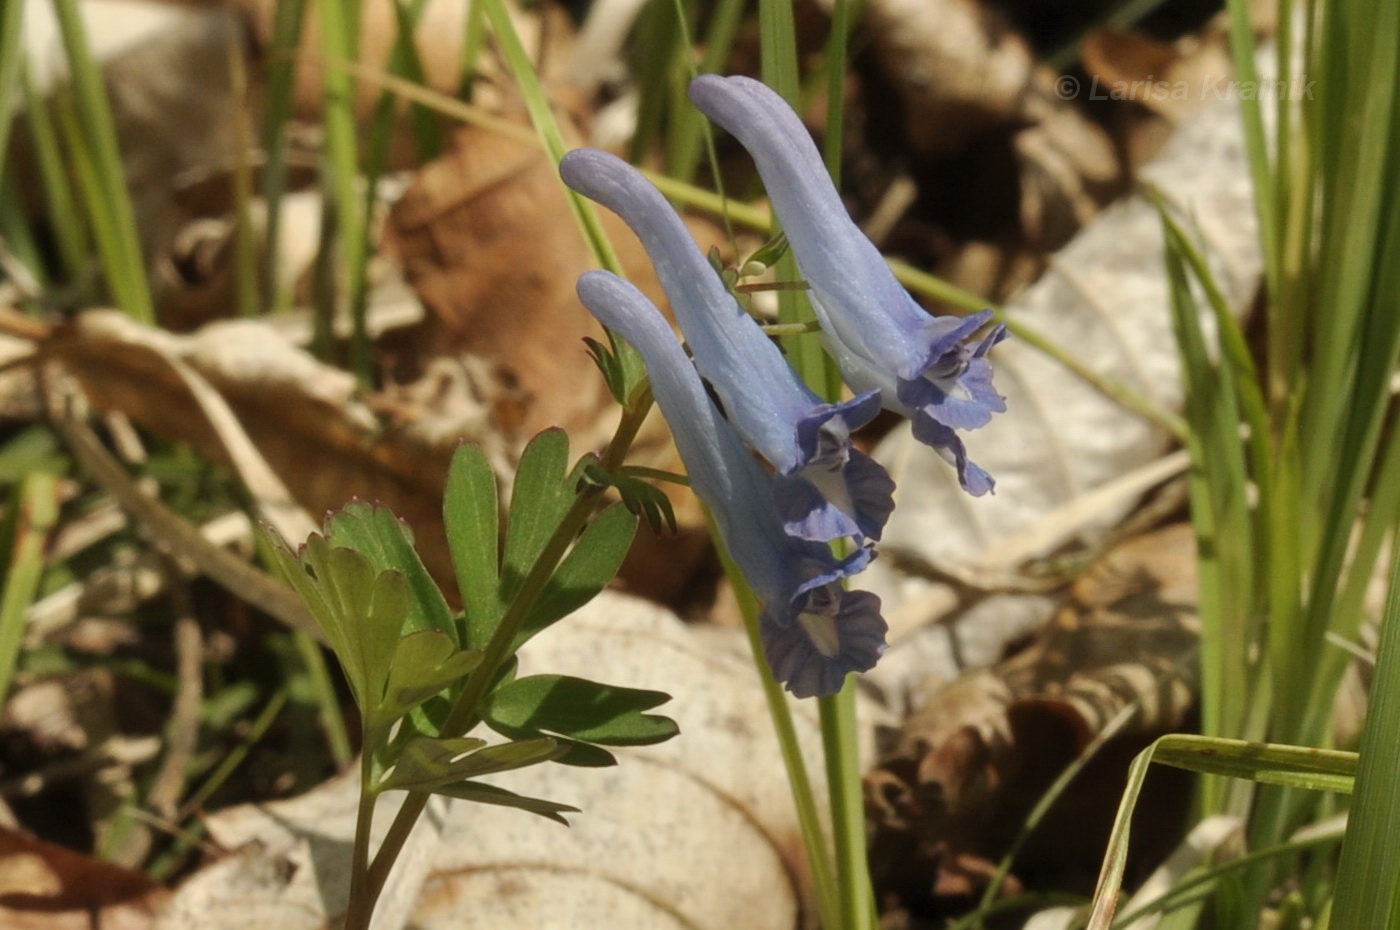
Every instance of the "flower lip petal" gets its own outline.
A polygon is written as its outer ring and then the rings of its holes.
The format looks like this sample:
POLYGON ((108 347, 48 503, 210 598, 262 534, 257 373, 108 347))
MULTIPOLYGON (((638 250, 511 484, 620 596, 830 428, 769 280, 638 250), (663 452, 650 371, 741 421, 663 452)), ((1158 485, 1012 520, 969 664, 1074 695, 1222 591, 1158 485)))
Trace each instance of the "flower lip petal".
POLYGON ((763 623, 760 631, 766 656, 776 678, 796 697, 828 696, 841 690, 848 673, 869 671, 885 651, 886 623, 880 614, 880 598, 868 592, 836 589, 822 610, 806 616, 785 628, 763 623))
POLYGON ((788 475, 814 464, 820 464, 824 455, 832 454, 830 438, 832 426, 837 424, 841 434, 837 454, 844 454, 849 445, 848 434, 873 420, 881 408, 882 399, 878 390, 869 390, 843 402, 821 405, 797 421, 796 430, 798 456, 784 467, 775 466, 788 475))
POLYGON ((968 458, 965 445, 952 429, 937 421, 921 410, 911 417, 912 433, 918 441, 933 448, 956 468, 960 484, 972 496, 981 496, 994 491, 995 481, 987 472, 968 458))

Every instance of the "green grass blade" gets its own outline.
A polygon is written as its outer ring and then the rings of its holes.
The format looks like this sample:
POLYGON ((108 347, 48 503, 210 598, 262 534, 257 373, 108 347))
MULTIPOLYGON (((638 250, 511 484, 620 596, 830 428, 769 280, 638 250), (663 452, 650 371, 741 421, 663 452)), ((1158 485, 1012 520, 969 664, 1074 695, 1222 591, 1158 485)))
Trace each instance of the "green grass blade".
POLYGON ((11 500, 0 534, 0 563, 5 573, 0 595, 0 703, 8 698, 22 647, 26 623, 25 612, 35 599, 44 570, 44 555, 47 538, 58 517, 58 487, 56 475, 37 470, 26 477, 11 500))
POLYGON ((0 175, 3 175, 8 154, 9 136, 23 68, 22 32, 23 16, 26 0, 0 0, 0 175))
MULTIPOLYGON (((704 147, 713 148, 713 137, 707 120, 689 103, 688 98, 682 95, 681 104, 671 116, 674 128, 667 148, 668 173, 671 177, 688 182, 693 179, 704 147)), ((724 68, 729 59, 747 5, 747 0, 719 0, 711 12, 709 25, 703 42, 704 56, 697 68, 691 67, 689 76, 699 73, 715 73, 724 68)))
POLYGON ((1126 864, 1132 815, 1151 764, 1157 762, 1199 772, 1309 789, 1345 792, 1352 790, 1357 764, 1357 754, 1275 744, 1269 744, 1191 735, 1169 735, 1160 738, 1134 759, 1114 822, 1087 926, 1089 930, 1107 930, 1112 924, 1126 864))
POLYGON ((1388 601, 1381 629, 1375 671, 1361 744, 1355 792, 1338 870, 1333 925, 1340 930, 1396 926, 1393 919, 1400 895, 1400 847, 1395 838, 1400 835, 1400 744, 1393 738, 1400 724, 1400 549, 1392 563, 1388 601))
POLYGON ((295 85, 296 50, 299 46, 308 0, 277 0, 265 82, 265 112, 263 143, 266 155, 263 177, 263 194, 267 213, 264 256, 265 280, 264 308, 278 310, 290 305, 291 294, 279 292, 281 212, 288 176, 289 134, 295 85))
MULTIPOLYGON (((338 305, 349 308, 352 314, 351 367, 364 384, 372 383, 370 344, 361 295, 364 286, 368 249, 367 219, 360 189, 358 145, 356 135, 356 89, 350 73, 337 67, 324 70, 325 108, 323 120, 325 139, 324 179, 328 187, 327 203, 333 207, 339 257, 335 279, 339 284, 338 305)), ((324 56, 332 60, 357 61, 356 16, 350 7, 358 7, 357 2, 341 0, 318 0, 324 56)))
POLYGON ((55 99, 45 100, 39 93, 27 66, 21 76, 31 140, 36 160, 48 218, 52 227, 63 274, 70 281, 78 281, 90 262, 91 246, 74 196, 73 183, 67 169, 54 119, 59 102, 55 99))
POLYGON ((303 631, 297 630, 292 635, 297 654, 308 678, 319 722, 332 758, 338 768, 346 768, 353 760, 354 754, 330 670, 320 643, 303 631))
POLYGON ((464 28, 464 34, 462 46, 458 95, 463 101, 470 101, 479 69, 478 62, 485 45, 486 36, 484 6, 479 3, 471 3, 468 8, 464 28))
MULTIPOLYGON (((482 4, 510 69, 518 84, 537 134, 552 163, 557 164, 569 148, 555 119, 548 99, 527 53, 501 0, 482 0, 482 4)), ((620 262, 590 201, 568 190, 571 209, 600 268, 619 274, 623 273, 620 262)))
POLYGON ((82 156, 89 176, 89 207, 95 218, 100 215, 107 230, 105 247, 99 246, 109 287, 121 308, 140 322, 152 323, 155 316, 140 245, 141 241, 123 173, 123 163, 101 73, 91 54, 78 0, 53 0, 72 77, 74 98, 78 112, 82 156))

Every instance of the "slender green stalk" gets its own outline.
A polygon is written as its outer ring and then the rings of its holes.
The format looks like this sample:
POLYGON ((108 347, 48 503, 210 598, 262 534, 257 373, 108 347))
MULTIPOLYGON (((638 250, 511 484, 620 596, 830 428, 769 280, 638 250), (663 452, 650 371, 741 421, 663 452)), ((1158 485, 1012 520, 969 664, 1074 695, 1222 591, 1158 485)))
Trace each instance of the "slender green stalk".
POLYGON ((1400 743, 1393 737, 1400 726, 1400 547, 1396 551, 1390 576, 1390 595, 1381 629, 1371 694, 1361 745, 1353 801, 1338 868, 1332 926, 1337 930, 1366 930, 1395 927, 1394 917, 1400 896, 1400 802, 1400 743))
POLYGON ((289 128, 295 87, 295 52, 299 44, 308 0, 280 0, 276 3, 272 38, 265 84, 265 119, 263 133, 266 160, 263 175, 263 195, 267 211, 264 258, 265 280, 264 307, 270 310, 281 309, 290 303, 291 295, 280 291, 280 243, 282 202, 286 191, 290 142, 289 128))
POLYGON ((122 169, 123 163, 101 73, 92 56, 78 0, 53 0, 65 51, 72 74, 73 94, 79 115, 76 138, 90 179, 89 208, 107 229, 107 235, 99 238, 108 284, 122 309, 141 322, 152 323, 155 315, 140 246, 141 241, 122 169))
POLYGON ((182 806, 179 819, 183 819, 198 810, 217 792, 244 761, 253 748, 265 735, 288 701, 287 690, 283 688, 274 693, 250 727, 246 738, 224 758, 210 775, 182 806))
POLYGON ((240 37, 230 30, 226 45, 231 81, 232 111, 229 116, 233 127, 234 151, 233 181, 234 201, 233 210, 235 223, 234 241, 235 297, 239 315, 252 318, 258 315, 260 298, 257 263, 250 209, 252 200, 253 182, 250 155, 252 151, 251 131, 247 117, 248 89, 247 71, 240 37))
MULTIPOLYGON (((569 148, 553 115, 550 104, 526 51, 501 0, 480 0, 507 62, 519 86, 539 138, 551 161, 557 165, 569 148)), ((576 221, 585 232, 585 237, 599 267, 623 275, 621 264, 602 227, 601 222, 591 202, 570 190, 568 200, 576 221)))
POLYGON ((366 740, 366 750, 361 757, 361 791, 358 805, 351 863, 352 889, 348 900, 344 923, 345 930, 368 930, 378 898, 378 889, 371 895, 355 893, 355 885, 363 876, 367 876, 370 868, 369 847, 374 815, 378 793, 368 789, 373 783, 372 753, 366 740))
POLYGON ((853 18, 851 8, 852 0, 834 0, 830 33, 824 55, 827 83, 826 87, 827 103, 826 125, 823 146, 824 160, 829 173, 836 184, 840 184, 843 144, 845 83, 847 46, 853 18))
POLYGON ((0 703, 7 699, 22 648, 26 622, 24 614, 35 599, 44 570, 44 554, 47 537, 58 517, 58 488, 56 475, 45 471, 33 471, 23 480, 9 502, 7 515, 0 533, 0 566, 4 571, 3 585, 0 589, 0 703))
MULTIPOLYGON (((811 877, 820 924, 824 927, 839 927, 840 895, 832 867, 831 858, 806 762, 796 732, 790 706, 781 686, 761 663, 756 663, 759 681, 762 686, 788 777, 811 877)), ((756 657, 763 655, 759 623, 760 606, 739 569, 720 546, 721 558, 739 606, 752 653, 756 657)))
POLYGON ((24 64, 21 40, 25 0, 0 0, 0 175, 3 175, 8 153, 8 146, 13 114, 24 64))
POLYGON ((26 65, 21 76, 31 140, 39 171, 39 180, 43 191, 47 217, 51 225, 63 274, 70 281, 79 280, 90 260, 91 246, 77 204, 54 121, 59 100, 45 100, 34 83, 30 70, 26 65))
POLYGON ((462 47, 458 96, 464 101, 470 101, 472 96, 478 71, 478 60, 485 46, 486 36, 484 6, 479 3, 473 3, 468 6, 464 27, 464 35, 462 47))
POLYGON ((850 676, 839 694, 818 699, 828 778, 829 802, 831 807, 841 913, 841 927, 853 930, 875 927, 873 894, 868 863, 858 736, 855 676, 850 676))
MULTIPOLYGON (((702 142, 709 151, 712 162, 715 162, 713 138, 708 122, 689 104, 688 99, 683 99, 678 111, 672 114, 674 129, 667 148, 668 173, 671 177, 688 182, 692 180, 700 159, 702 142)), ((689 73, 715 73, 724 67, 729 58, 748 0, 719 0, 711 11, 709 26, 704 41, 704 55, 698 67, 692 66, 689 73)))
POLYGON ((352 760, 354 755, 330 672, 320 643, 304 631, 297 630, 292 633, 295 647, 310 680, 321 724, 332 758, 338 767, 343 767, 352 760))
MULTIPOLYGON (((850 676, 839 694, 819 699, 837 869, 836 878, 841 930, 863 930, 874 926, 874 906, 867 857, 855 700, 854 676, 850 676)), ((760 0, 761 62, 765 81, 796 108, 800 86, 791 0, 760 0)), ((797 373, 826 400, 838 400, 842 388, 841 377, 817 340, 799 336, 785 339, 787 354, 797 373)), ((814 317, 803 292, 787 290, 778 292, 780 324, 805 324, 814 317)), ((828 148, 828 166, 834 179, 839 179, 841 107, 844 94, 837 93, 829 101, 827 132, 837 134, 835 148, 828 148)), ((789 251, 777 263, 778 280, 796 280, 798 275, 795 259, 789 251)), ((829 61, 827 66, 835 71, 842 70, 845 62, 829 61)), ((817 841, 809 838, 809 847, 817 841)))
MULTIPOLYGON (((340 283, 334 306, 348 307, 352 314, 351 367, 364 385, 372 382, 370 342, 361 294, 365 281, 365 267, 368 259, 367 218, 361 193, 356 135, 356 86, 347 71, 332 68, 324 71, 325 99, 324 125, 326 156, 324 171, 328 190, 328 205, 333 208, 340 261, 335 279, 340 283)), ((357 61, 353 12, 345 0, 318 0, 324 54, 327 58, 357 61)))

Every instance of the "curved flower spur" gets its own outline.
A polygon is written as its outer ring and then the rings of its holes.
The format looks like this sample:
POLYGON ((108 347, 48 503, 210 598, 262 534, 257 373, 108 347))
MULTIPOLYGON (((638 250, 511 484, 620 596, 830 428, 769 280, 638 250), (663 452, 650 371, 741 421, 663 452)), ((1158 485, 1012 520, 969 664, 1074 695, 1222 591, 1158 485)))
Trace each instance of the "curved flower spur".
POLYGON ((840 561, 826 545, 787 534, 774 506, 773 477, 756 461, 710 399, 696 371, 660 311, 636 287, 607 271, 589 271, 579 278, 578 293, 586 307, 605 326, 621 335, 639 351, 646 365, 653 395, 669 425, 695 492, 711 510, 721 539, 762 605, 760 628, 765 651, 775 678, 797 697, 824 696, 839 692, 848 673, 870 670, 884 651, 886 627, 876 595, 843 589, 842 579, 863 569, 874 555, 864 546, 840 561))
POLYGON ((961 485, 972 494, 985 494, 995 484, 988 474, 967 459, 962 441, 954 431, 983 427, 994 413, 1005 411, 1005 400, 992 388, 992 370, 986 353, 1005 336, 1005 326, 996 325, 978 341, 974 335, 993 318, 990 309, 967 317, 933 316, 922 309, 897 281, 877 249, 850 219, 801 120, 778 94, 756 80, 740 76, 703 75, 692 80, 688 94, 699 109, 738 140, 752 155, 802 274, 810 286, 812 303, 829 349, 848 383, 856 390, 880 389, 885 406, 912 419, 915 436, 957 465, 961 485))
POLYGON ((883 467, 850 444, 850 433, 874 418, 882 403, 873 390, 841 403, 826 403, 804 384, 775 345, 729 291, 695 243, 683 222, 656 187, 624 160, 597 149, 578 149, 567 154, 560 163, 561 178, 573 189, 617 213, 642 240, 694 357, 694 365, 715 391, 727 417, 744 441, 771 464, 779 476, 774 483, 775 501, 789 534, 823 542, 853 536, 858 544, 878 539, 892 510, 894 484, 883 467))

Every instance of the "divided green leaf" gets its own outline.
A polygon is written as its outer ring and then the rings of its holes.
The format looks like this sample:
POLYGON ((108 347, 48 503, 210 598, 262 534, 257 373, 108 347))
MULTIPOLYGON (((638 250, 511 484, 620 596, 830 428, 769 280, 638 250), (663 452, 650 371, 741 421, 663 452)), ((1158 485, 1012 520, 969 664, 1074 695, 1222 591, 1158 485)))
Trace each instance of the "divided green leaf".
POLYGON ((382 718, 389 723, 405 714, 452 683, 462 679, 480 664, 484 654, 477 650, 458 651, 450 636, 435 630, 421 630, 404 636, 398 643, 379 711, 382 718))
POLYGON ((539 738, 490 746, 486 746, 483 740, 467 737, 444 739, 417 737, 405 746, 393 771, 383 784, 382 790, 436 790, 452 783, 489 774, 507 771, 545 762, 558 757, 564 749, 552 738, 539 738))
POLYGON ((499 505, 495 475, 483 452, 477 447, 464 444, 458 448, 450 468, 444 497, 444 520, 458 585, 467 616, 467 642, 479 648, 485 646, 504 610, 500 595, 499 505))
POLYGON ((333 546, 358 550, 380 571, 392 570, 402 573, 412 591, 412 599, 403 632, 408 633, 420 630, 438 630, 450 635, 459 646, 457 628, 452 613, 435 581, 431 577, 416 551, 411 530, 386 507, 355 501, 331 516, 326 524, 326 535, 333 546))
POLYGON ((553 428, 542 431, 532 439, 522 454, 513 485, 501 573, 501 598, 506 602, 513 598, 548 541, 562 521, 573 499, 572 488, 565 486, 569 452, 567 435, 562 429, 553 428))
POLYGON ((365 555, 352 549, 334 547, 322 536, 314 533, 303 547, 299 559, 276 540, 270 548, 278 574, 303 598, 341 663, 358 704, 364 710, 378 705, 392 667, 395 651, 410 611, 411 595, 407 580, 397 571, 377 571, 365 555))
POLYGON ((668 739, 679 733, 675 722, 667 717, 642 713, 669 700, 670 696, 662 692, 616 687, 569 676, 539 675, 519 679, 500 686, 488 696, 483 712, 487 724, 502 734, 516 738, 541 735, 558 735, 583 742, 617 746, 654 744, 668 739))
POLYGON ((614 487, 629 511, 646 519, 652 531, 658 534, 665 528, 674 535, 678 530, 673 506, 663 490, 648 482, 628 475, 605 471, 595 459, 584 464, 582 471, 581 480, 597 487, 614 487))
POLYGON ((535 634, 582 607, 600 592, 615 577, 630 548, 636 527, 636 517, 623 506, 616 504, 607 508, 588 526, 548 583, 519 633, 513 648, 517 648, 535 634))
POLYGON ((435 788, 434 793, 475 802, 514 808, 530 812, 567 826, 569 822, 560 814, 580 812, 578 808, 556 802, 528 797, 491 785, 468 781, 464 781, 435 788))

